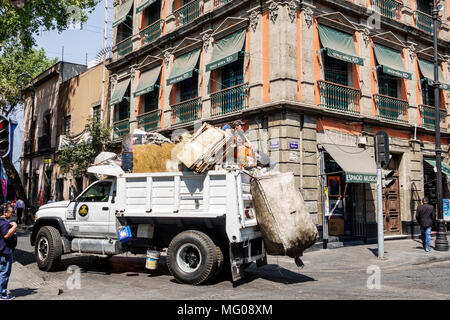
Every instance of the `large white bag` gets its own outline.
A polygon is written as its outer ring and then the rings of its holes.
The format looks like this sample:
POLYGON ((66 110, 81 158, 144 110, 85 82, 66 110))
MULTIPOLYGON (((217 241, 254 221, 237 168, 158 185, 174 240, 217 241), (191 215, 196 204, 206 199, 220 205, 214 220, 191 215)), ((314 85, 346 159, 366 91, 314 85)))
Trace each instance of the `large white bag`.
POLYGON ((251 182, 251 192, 254 204, 256 216, 268 255, 286 255, 293 258, 301 256, 304 250, 308 248, 314 244, 318 237, 317 227, 312 220, 310 214, 307 210, 302 196, 299 190, 295 187, 294 173, 279 173, 266 175, 258 178, 253 178, 251 182))

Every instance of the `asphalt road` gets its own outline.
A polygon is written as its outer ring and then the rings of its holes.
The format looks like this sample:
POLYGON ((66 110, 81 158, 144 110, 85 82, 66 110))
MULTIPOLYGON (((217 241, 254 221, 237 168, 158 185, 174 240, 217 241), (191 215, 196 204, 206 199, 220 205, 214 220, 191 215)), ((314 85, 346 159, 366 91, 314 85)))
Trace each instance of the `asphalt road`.
MULTIPOLYGON (((379 287, 368 287, 368 280, 370 276, 365 268, 359 269, 345 268, 327 258, 326 252, 316 252, 305 255, 305 268, 299 269, 292 259, 283 257, 268 257, 269 264, 259 269, 254 264, 246 270, 246 278, 234 284, 226 274, 209 285, 194 286, 178 284, 170 274, 165 264, 165 256, 161 257, 158 271, 145 270, 145 260, 143 256, 128 255, 112 257, 109 261, 92 256, 63 255, 60 270, 48 273, 40 271, 35 263, 34 248, 30 246, 28 233, 21 230, 18 234, 18 243, 9 288, 18 299, 31 299, 35 300, 48 299, 62 300, 97 299, 197 299, 201 300, 218 299, 236 300, 241 299, 264 299, 277 300, 294 299, 299 300, 316 299, 450 299, 449 279, 450 275, 450 261, 439 261, 381 269, 379 282, 369 281, 371 285, 379 283, 379 287), (79 271, 68 273, 68 266, 79 266, 79 271), (318 268, 319 260, 322 265, 318 268)), ((344 248, 332 250, 345 250, 341 254, 350 254, 350 249, 344 248)))

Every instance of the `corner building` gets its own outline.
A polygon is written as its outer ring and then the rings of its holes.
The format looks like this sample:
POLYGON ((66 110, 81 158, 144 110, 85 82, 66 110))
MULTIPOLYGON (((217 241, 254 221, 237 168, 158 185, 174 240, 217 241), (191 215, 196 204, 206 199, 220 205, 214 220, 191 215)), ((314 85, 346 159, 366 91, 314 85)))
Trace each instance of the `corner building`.
MULTIPOLYGON (((197 120, 220 125, 239 119, 245 120, 249 138, 256 148, 270 155, 281 172, 292 171, 310 212, 323 238, 329 241, 355 239, 367 241, 376 238, 376 172, 373 147, 375 134, 382 129, 389 133, 392 157, 386 175, 383 200, 385 237, 402 237, 418 233, 414 215, 421 198, 426 195, 435 202, 434 139, 433 51, 431 9, 424 0, 335 0, 331 1, 167 0, 129 0, 114 2, 115 17, 113 59, 107 66, 111 73, 110 102, 110 123, 115 127, 114 138, 118 141, 135 128, 169 134, 178 129, 192 130, 197 120)), ((439 47, 442 145, 443 153, 443 172, 450 173, 448 149, 449 134, 447 128, 450 76, 449 16, 450 4, 446 0, 439 25, 439 47)), ((447 177, 444 173, 444 198, 448 196, 447 177)))

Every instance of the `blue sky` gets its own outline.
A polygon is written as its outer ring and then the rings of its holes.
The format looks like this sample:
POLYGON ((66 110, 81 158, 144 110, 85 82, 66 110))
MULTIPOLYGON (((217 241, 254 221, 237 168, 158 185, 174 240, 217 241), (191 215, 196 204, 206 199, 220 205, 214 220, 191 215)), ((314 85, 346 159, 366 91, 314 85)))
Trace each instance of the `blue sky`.
MULTIPOLYGON (((97 53, 103 46, 104 9, 105 4, 105 0, 103 0, 96 6, 94 11, 89 15, 89 19, 83 26, 83 30, 75 29, 70 29, 62 32, 52 31, 42 32, 41 35, 36 37, 37 48, 44 48, 48 56, 54 58, 62 59, 62 48, 64 45, 64 61, 82 64, 86 64, 86 53, 88 62, 95 59, 97 53)), ((112 40, 113 0, 108 0, 108 43, 112 45, 112 40)))

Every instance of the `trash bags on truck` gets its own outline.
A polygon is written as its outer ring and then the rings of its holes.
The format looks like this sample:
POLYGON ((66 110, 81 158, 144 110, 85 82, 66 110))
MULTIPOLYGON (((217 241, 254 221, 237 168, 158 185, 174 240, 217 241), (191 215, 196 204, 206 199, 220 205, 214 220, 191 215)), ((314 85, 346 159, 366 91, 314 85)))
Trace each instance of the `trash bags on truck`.
POLYGON ((256 217, 260 228, 266 249, 268 254, 273 255, 286 255, 293 258, 301 256, 305 250, 313 245, 318 237, 318 231, 307 210, 302 196, 299 190, 295 186, 294 173, 273 173, 259 177, 252 178, 250 191, 253 199, 256 217))

